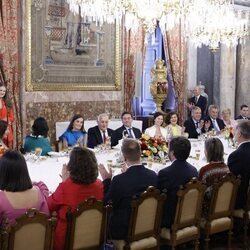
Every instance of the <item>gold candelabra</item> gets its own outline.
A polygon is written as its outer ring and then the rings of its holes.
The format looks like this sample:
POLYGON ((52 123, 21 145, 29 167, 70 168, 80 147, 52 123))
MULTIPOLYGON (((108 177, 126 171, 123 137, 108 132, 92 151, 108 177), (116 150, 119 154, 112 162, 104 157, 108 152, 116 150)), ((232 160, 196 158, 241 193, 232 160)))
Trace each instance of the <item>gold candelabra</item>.
POLYGON ((162 104, 166 97, 168 92, 168 88, 167 75, 166 68, 164 65, 164 60, 159 59, 155 61, 155 64, 151 70, 151 76, 152 80, 150 86, 150 91, 154 101, 156 104, 156 111, 159 112, 164 113, 162 109, 162 104))

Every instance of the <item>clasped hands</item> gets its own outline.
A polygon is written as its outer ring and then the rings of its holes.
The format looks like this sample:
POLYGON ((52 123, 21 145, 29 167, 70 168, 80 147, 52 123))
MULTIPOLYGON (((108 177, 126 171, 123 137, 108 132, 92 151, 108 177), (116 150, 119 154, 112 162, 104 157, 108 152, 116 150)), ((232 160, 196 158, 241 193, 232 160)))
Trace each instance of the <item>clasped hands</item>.
MULTIPOLYGON (((98 168, 99 170, 99 172, 103 180, 110 179, 111 179, 113 175, 112 171, 112 167, 108 167, 108 169, 106 169, 106 168, 103 164, 99 164, 98 168)), ((123 162, 122 164, 121 162, 121 171, 122 173, 126 172, 126 171, 128 168, 127 164, 125 163, 127 162, 123 162)))

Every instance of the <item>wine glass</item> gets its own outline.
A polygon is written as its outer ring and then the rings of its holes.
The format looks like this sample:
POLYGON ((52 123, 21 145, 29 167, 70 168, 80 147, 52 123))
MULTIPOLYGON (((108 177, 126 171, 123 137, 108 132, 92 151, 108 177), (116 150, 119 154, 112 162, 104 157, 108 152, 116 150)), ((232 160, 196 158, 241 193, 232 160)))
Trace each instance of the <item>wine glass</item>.
POLYGON ((42 153, 42 148, 38 147, 36 149, 35 147, 35 152, 34 152, 37 158, 37 160, 39 160, 42 153))

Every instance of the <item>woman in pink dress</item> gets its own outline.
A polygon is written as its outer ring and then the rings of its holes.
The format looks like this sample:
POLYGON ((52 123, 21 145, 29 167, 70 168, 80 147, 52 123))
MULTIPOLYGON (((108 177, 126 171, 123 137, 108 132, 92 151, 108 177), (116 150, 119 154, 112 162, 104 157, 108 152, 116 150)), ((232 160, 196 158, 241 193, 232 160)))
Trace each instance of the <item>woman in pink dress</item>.
POLYGON ((226 128, 227 128, 231 129, 233 134, 234 134, 235 129, 237 125, 237 121, 231 118, 231 111, 230 109, 226 109, 222 111, 222 118, 226 128))
POLYGON ((6 151, 0 160, 0 224, 6 219, 9 224, 14 224, 16 218, 24 214, 27 210, 31 208, 35 208, 41 212, 49 215, 49 211, 47 203, 48 192, 48 188, 44 183, 40 182, 36 183, 32 183, 29 175, 25 159, 18 151, 6 151))

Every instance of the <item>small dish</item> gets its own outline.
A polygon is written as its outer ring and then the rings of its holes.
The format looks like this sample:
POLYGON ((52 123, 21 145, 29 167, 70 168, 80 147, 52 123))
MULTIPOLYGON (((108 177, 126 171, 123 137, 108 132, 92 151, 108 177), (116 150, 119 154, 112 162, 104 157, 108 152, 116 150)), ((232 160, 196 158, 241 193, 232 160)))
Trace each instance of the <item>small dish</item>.
POLYGON ((65 153, 63 152, 58 152, 50 151, 52 152, 48 152, 47 154, 52 157, 56 158, 57 157, 64 157, 65 155, 65 153))

